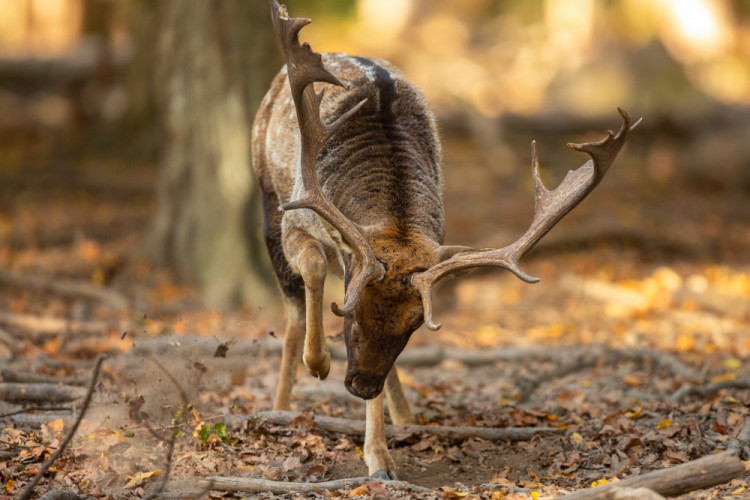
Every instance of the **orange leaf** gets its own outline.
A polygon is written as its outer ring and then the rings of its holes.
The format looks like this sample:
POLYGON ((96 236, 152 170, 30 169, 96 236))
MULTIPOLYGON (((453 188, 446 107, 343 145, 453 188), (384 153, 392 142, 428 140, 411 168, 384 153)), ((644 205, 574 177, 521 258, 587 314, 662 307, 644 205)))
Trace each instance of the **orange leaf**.
POLYGON ((369 496, 369 488, 366 483, 350 491, 345 497, 346 498, 351 498, 357 496, 369 496))

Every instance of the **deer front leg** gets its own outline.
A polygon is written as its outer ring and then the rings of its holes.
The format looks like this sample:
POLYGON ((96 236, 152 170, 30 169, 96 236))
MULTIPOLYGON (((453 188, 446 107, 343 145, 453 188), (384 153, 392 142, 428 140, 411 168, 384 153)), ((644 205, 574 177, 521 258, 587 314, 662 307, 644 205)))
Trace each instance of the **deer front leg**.
POLYGON ((296 254, 291 260, 293 266, 297 269, 305 284, 306 320, 306 327, 303 360, 308 372, 312 375, 322 380, 327 377, 330 367, 330 356, 325 339, 322 320, 322 309, 324 285, 327 269, 327 260, 321 244, 313 238, 301 232, 296 232, 295 237, 291 237, 284 243, 289 243, 286 248, 296 249, 296 254))
POLYGON ((297 370, 302 354, 302 349, 305 332, 305 303, 297 298, 285 297, 284 304, 286 319, 286 326, 282 358, 281 372, 273 407, 274 410, 291 410, 291 396, 297 370))
POLYGON ((372 477, 385 480, 389 479, 397 480, 395 463, 388 450, 387 445, 385 429, 383 405, 383 396, 381 392, 377 397, 366 401, 366 429, 364 449, 364 458, 365 462, 368 467, 368 474, 372 477))
POLYGON ((416 423, 415 419, 403 391, 399 378, 396 366, 394 365, 386 378, 384 390, 385 395, 388 406, 389 414, 394 425, 410 425, 416 423))

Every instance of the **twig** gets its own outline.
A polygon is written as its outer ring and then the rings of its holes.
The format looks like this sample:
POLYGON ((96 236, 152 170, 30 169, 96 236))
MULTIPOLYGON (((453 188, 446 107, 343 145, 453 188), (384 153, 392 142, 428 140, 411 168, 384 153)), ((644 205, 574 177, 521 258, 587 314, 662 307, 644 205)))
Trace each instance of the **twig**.
MULTIPOLYGON (((386 436, 403 440, 414 434, 423 433, 442 435, 452 437, 457 437, 470 435, 493 441, 523 441, 531 439, 536 436, 545 436, 563 434, 565 429, 555 428, 498 428, 410 425, 404 426, 386 425, 386 436)), ((351 435, 365 435, 365 422, 357 420, 320 416, 313 416, 317 428, 324 431, 335 432, 351 435)), ((266 421, 272 424, 285 426, 293 425, 295 418, 299 417, 301 413, 286 411, 266 411, 247 416, 228 416, 228 421, 238 423, 248 420, 255 421, 266 421)))
POLYGON ((375 480, 369 477, 360 477, 326 481, 314 483, 276 481, 259 478, 229 477, 218 477, 214 476, 199 481, 199 486, 207 490, 234 491, 259 493, 264 492, 274 494, 299 493, 312 493, 324 490, 337 490, 362 485, 371 482, 377 482, 398 490, 415 491, 430 491, 428 489, 402 481, 386 480, 375 480))
POLYGON ((40 384, 0 383, 0 399, 8 401, 35 401, 58 402, 66 402, 78 400, 85 395, 85 389, 81 387, 56 384, 40 384))
POLYGON ((722 389, 750 389, 750 377, 737 378, 739 379, 721 381, 704 385, 690 385, 683 387, 674 393, 670 399, 676 402, 682 402, 686 397, 693 396, 705 397, 722 389))
POLYGON ((76 296, 98 301, 114 309, 120 310, 128 307, 128 300, 121 294, 114 290, 86 282, 64 280, 54 277, 19 275, 0 270, 0 285, 41 290, 68 296, 76 296))
POLYGON ((578 491, 560 498, 568 500, 589 500, 610 498, 611 490, 618 488, 648 488, 663 496, 675 496, 725 483, 745 473, 745 466, 739 458, 730 453, 713 454, 687 463, 637 476, 589 489, 578 491))
POLYGON ((42 478, 47 472, 49 468, 56 460, 66 447, 74 435, 82 420, 89 406, 95 388, 102 363, 108 356, 102 353, 98 358, 93 371, 87 393, 81 405, 78 416, 62 442, 53 454, 41 467, 30 483, 25 488, 19 498, 19 500, 28 500, 31 496, 33 490, 42 478))
POLYGON ((76 409, 72 407, 68 407, 58 406, 49 407, 29 406, 31 407, 23 408, 19 409, 5 413, 0 414, 0 418, 3 418, 34 411, 73 411, 76 409))

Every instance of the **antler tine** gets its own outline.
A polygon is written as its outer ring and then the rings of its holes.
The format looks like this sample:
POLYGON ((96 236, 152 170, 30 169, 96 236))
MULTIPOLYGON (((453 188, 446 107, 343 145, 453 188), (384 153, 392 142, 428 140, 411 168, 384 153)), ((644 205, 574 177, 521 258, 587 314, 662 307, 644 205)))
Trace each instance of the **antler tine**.
POLYGON ((572 148, 589 154, 593 158, 577 169, 569 172, 558 187, 551 191, 546 188, 541 178, 535 142, 531 144, 532 156, 532 176, 535 194, 535 206, 533 220, 528 230, 517 241, 506 247, 494 250, 483 250, 472 253, 462 253, 442 262, 423 272, 413 275, 412 283, 419 291, 423 301, 425 324, 432 330, 437 330, 442 325, 434 323, 432 316, 432 286, 445 276, 471 267, 500 267, 508 270, 525 282, 534 283, 540 280, 521 271, 518 261, 528 251, 560 220, 588 195, 599 183, 611 165, 632 130, 640 123, 640 119, 632 126, 630 116, 623 110, 618 108, 624 122, 617 134, 609 131, 607 137, 597 142, 567 145, 572 148))
POLYGON ((343 238, 355 254, 358 270, 353 279, 343 308, 339 308, 336 303, 331 304, 334 314, 342 316, 352 311, 367 284, 384 276, 384 268, 376 258, 359 228, 333 205, 325 196, 317 178, 316 163, 317 154, 325 143, 338 128, 364 105, 367 99, 361 101, 329 125, 323 124, 320 115, 320 105, 325 91, 315 94, 312 83, 325 82, 335 85, 347 87, 323 65, 321 54, 314 52, 308 43, 300 45, 298 35, 300 30, 312 21, 304 18, 289 18, 286 8, 275 0, 270 0, 271 13, 275 32, 287 62, 287 72, 299 124, 301 143, 301 174, 305 193, 301 199, 281 205, 281 210, 310 209, 340 232, 343 238))

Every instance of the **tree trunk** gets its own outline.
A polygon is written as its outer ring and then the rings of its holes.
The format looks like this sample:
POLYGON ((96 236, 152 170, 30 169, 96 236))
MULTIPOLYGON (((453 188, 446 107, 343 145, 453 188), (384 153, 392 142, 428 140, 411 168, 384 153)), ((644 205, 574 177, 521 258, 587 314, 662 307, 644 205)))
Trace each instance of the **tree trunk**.
POLYGON ((276 56, 267 3, 260 0, 166 0, 159 3, 157 52, 155 73, 158 104, 165 134, 158 192, 158 209, 147 246, 150 254, 158 260, 172 265, 181 279, 202 286, 207 304, 216 307, 229 307, 243 300, 256 300, 265 296, 267 287, 259 262, 265 262, 259 236, 259 207, 256 199, 257 187, 250 163, 250 131, 255 111, 274 73, 281 65, 276 56))

